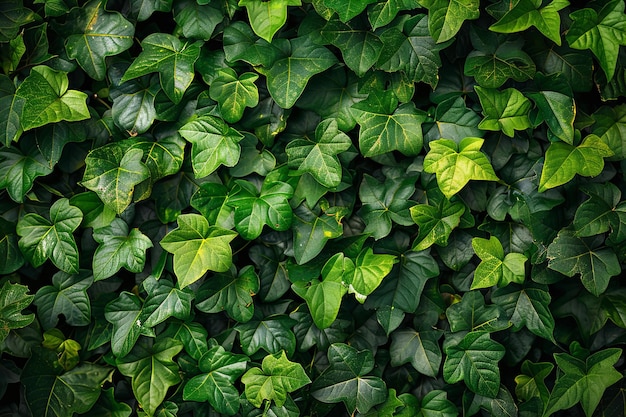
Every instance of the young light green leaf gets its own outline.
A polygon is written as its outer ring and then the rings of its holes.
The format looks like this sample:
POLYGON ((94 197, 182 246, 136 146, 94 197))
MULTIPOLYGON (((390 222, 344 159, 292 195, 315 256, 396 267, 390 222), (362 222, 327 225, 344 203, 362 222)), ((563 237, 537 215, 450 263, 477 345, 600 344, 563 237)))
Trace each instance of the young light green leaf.
POLYGON ((571 47, 575 49, 590 49, 597 58, 609 82, 613 78, 620 45, 626 45, 626 17, 624 13, 625 6, 623 0, 613 0, 608 2, 597 1, 589 3, 590 7, 579 9, 569 15, 573 21, 566 35, 566 39, 571 47))
POLYGON ((576 146, 561 142, 551 143, 545 154, 545 159, 540 179, 538 190, 542 192, 566 183, 573 179, 576 174, 584 176, 596 176, 600 174, 604 167, 604 157, 609 157, 613 155, 613 151, 608 146, 601 138, 594 134, 590 134, 583 139, 582 143, 576 146))
POLYGON ((181 379, 178 364, 172 360, 183 348, 182 343, 173 339, 164 338, 158 340, 153 344, 147 341, 137 344, 133 350, 127 356, 117 359, 116 363, 117 367, 122 374, 131 378, 131 384, 134 395, 149 416, 153 416, 157 408, 164 400, 169 388, 179 383, 181 379))
POLYGON ((82 212, 76 207, 70 205, 67 198, 58 199, 50 208, 49 218, 45 218, 38 214, 28 213, 18 221, 16 231, 20 238, 18 244, 26 259, 35 267, 40 266, 49 258, 57 268, 70 274, 78 272, 79 264, 79 254, 75 239, 72 233, 77 229, 82 220, 82 212))
POLYGON ((251 356, 261 349, 270 354, 278 354, 282 351, 286 352, 287 356, 292 356, 296 348, 296 341, 294 333, 291 329, 296 322, 285 314, 277 314, 260 319, 254 319, 244 323, 240 323, 234 328, 239 334, 243 351, 246 355, 251 356))
POLYGON ((500 370, 497 363, 505 356, 505 348, 499 343, 491 339, 489 333, 482 331, 474 331, 467 333, 463 338, 455 337, 447 338, 444 342, 443 348, 446 355, 443 367, 444 380, 449 383, 464 381, 467 387, 474 393, 492 398, 496 397, 500 388, 500 370))
POLYGON ((353 414, 357 411, 362 414, 367 413, 373 406, 383 403, 387 398, 388 391, 385 383, 381 378, 368 374, 374 369, 374 361, 371 351, 367 350, 360 351, 353 347, 342 343, 334 343, 328 350, 328 359, 330 364, 314 382, 311 387, 311 395, 319 401, 332 404, 342 402, 344 403, 349 413, 353 414))
POLYGON ((334 119, 325 119, 316 128, 314 140, 308 139, 297 139, 288 143, 285 149, 289 160, 289 166, 296 169, 299 172, 308 172, 323 186, 331 189, 336 187, 340 184, 342 175, 342 170, 340 162, 337 155, 351 147, 352 143, 349 137, 344 133, 338 129, 337 121, 334 119))
POLYGON ((440 139, 429 143, 430 149, 424 160, 424 172, 436 174, 438 186, 444 195, 449 199, 461 190, 470 180, 499 181, 487 156, 479 150, 485 139, 469 137, 462 140, 459 144, 447 139, 440 139))
POLYGON ((394 331, 391 336, 392 339, 390 348, 391 362, 391 366, 399 366, 409 362, 419 373, 432 377, 436 377, 439 373, 440 367, 442 360, 442 353, 438 341, 444 333, 439 330, 433 330, 417 331, 413 329, 408 328, 394 331))
POLYGON ((488 28, 492 31, 502 33, 514 33, 523 31, 532 26, 536 27, 542 34, 551 40, 557 45, 561 45, 560 29, 561 23, 560 16, 558 12, 569 5, 569 0, 553 0, 547 5, 543 2, 535 0, 520 0, 513 6, 494 24, 488 28))
POLYGON ((131 272, 138 273, 142 271, 146 260, 146 250, 153 246, 151 240, 142 233, 136 227, 129 231, 128 225, 121 218, 115 218, 110 225, 94 230, 93 235, 94 240, 100 244, 93 255, 93 268, 95 281, 105 279, 113 275, 123 268, 131 272))
POLYGON ((287 356, 284 350, 278 353, 265 356, 261 364, 261 368, 255 367, 251 368, 242 376, 241 380, 245 387, 245 393, 246 399, 256 407, 260 409, 265 401, 271 402, 272 401, 279 407, 285 403, 289 394, 303 387, 311 382, 311 381, 300 363, 290 361, 287 356))
POLYGON ((27 286, 19 284, 14 284, 6 280, 0 290, 0 343, 4 342, 11 329, 17 329, 25 327, 34 321, 35 315, 32 313, 23 314, 22 311, 30 305, 35 296, 28 294, 29 290, 27 286))
POLYGON ((430 199, 430 204, 419 204, 410 208, 411 219, 419 226, 419 234, 414 241, 412 246, 413 250, 423 250, 428 248, 434 244, 441 246, 446 246, 449 237, 452 231, 460 224, 461 218, 466 210, 465 204, 458 202, 452 202, 439 193, 434 192, 430 199))
POLYGON ((478 0, 418 0, 421 5, 429 10, 429 30, 432 37, 439 43, 452 39, 457 33, 465 21, 477 19, 480 15, 478 0))
POLYGON ((96 80, 103 80, 106 75, 107 68, 105 60, 107 56, 118 55, 132 46, 135 27, 118 12, 110 12, 105 9, 106 2, 101 0, 92 0, 83 6, 73 8, 67 18, 73 32, 67 37, 65 48, 69 57, 76 60, 89 76, 96 80))
POLYGON ((545 410, 544 416, 548 416, 559 410, 568 409, 580 402, 587 417, 592 416, 607 388, 622 379, 623 375, 613 367, 621 356, 622 350, 617 348, 608 348, 596 352, 584 359, 565 353, 558 353, 554 354, 557 365, 563 373, 558 376, 545 410))
POLYGON ((505 255, 502 245, 496 236, 492 236, 488 239, 478 237, 472 238, 472 245, 475 252, 481 260, 474 273, 471 289, 489 288, 495 285, 502 287, 512 282, 517 283, 523 283, 525 279, 525 264, 527 257, 520 253, 516 253, 512 252, 505 255))
POLYGON ((516 130, 524 130, 531 127, 531 123, 529 117, 529 113, 531 106, 530 100, 524 96, 521 92, 513 88, 508 88, 502 91, 494 89, 487 89, 476 85, 475 90, 479 97, 485 118, 477 125, 481 129, 493 131, 501 131, 509 137, 513 137, 516 130))
POLYGON ((17 88, 15 95, 23 99, 23 104, 21 108, 20 121, 22 130, 28 130, 51 123, 55 123, 63 120, 70 121, 79 121, 91 117, 86 103, 87 95, 83 92, 69 89, 69 82, 67 73, 61 72, 44 65, 32 67, 30 74, 17 88))
POLYGON ((387 90, 383 92, 371 93, 366 100, 358 102, 351 107, 351 111, 360 127, 359 136, 359 147, 364 157, 372 157, 397 150, 408 156, 416 155, 421 151, 423 143, 421 124, 427 120, 426 114, 420 110, 416 109, 414 103, 406 103, 398 106, 398 100, 392 91, 387 90))
POLYGON ((130 292, 122 291, 117 298, 107 304, 105 308, 104 314, 106 321, 112 324, 111 347, 112 352, 116 357, 121 358, 125 357, 133 348, 141 335, 154 336, 152 329, 145 326, 145 321, 147 314, 142 311, 142 302, 138 296, 130 292))
POLYGON ((349 265, 345 274, 345 278, 346 282, 349 286, 349 292, 354 293, 358 301, 364 302, 365 298, 369 295, 379 286, 382 281, 391 271, 397 260, 396 255, 384 254, 374 254, 372 248, 364 248, 353 261, 353 266, 349 265))
POLYGON ((271 42, 274 36, 286 22, 287 18, 287 10, 288 6, 301 6, 301 0, 273 0, 271 3, 260 0, 239 0, 238 5, 246 8, 250 23, 252 28, 257 35, 268 42, 271 42))
POLYGON ((189 319, 191 315, 191 305, 195 295, 189 288, 177 289, 169 279, 162 277, 157 280, 153 277, 149 275, 142 283, 143 288, 148 294, 142 309, 142 314, 146 316, 143 322, 146 327, 153 327, 165 321, 171 316, 183 321, 189 319))
POLYGON ((159 73, 161 86, 170 100, 176 104, 181 101, 185 92, 194 78, 194 63, 199 57, 202 41, 184 42, 172 35, 161 33, 151 33, 141 43, 143 50, 126 71, 120 81, 123 82, 155 72, 159 73))
POLYGON ((210 279, 204 282, 196 292, 197 295, 196 308, 201 311, 207 313, 217 313, 225 310, 229 316, 240 323, 244 323, 250 320, 253 316, 255 311, 253 297, 258 293, 260 286, 259 278, 252 266, 249 265, 242 268, 237 275, 232 269, 229 273, 217 274, 210 279))
POLYGON ((55 327, 58 323, 59 319, 59 315, 63 315, 65 320, 69 325, 76 326, 87 326, 91 321, 91 304, 88 296, 87 291, 94 281, 93 275, 87 270, 82 270, 80 273, 71 275, 62 271, 58 272, 52 276, 52 285, 48 285, 44 286, 38 290, 33 301, 38 309, 40 322, 45 329, 49 329, 55 327))
POLYGON ((257 105, 259 100, 258 87, 253 83, 258 79, 258 75, 250 72, 245 73, 238 76, 236 72, 228 67, 219 71, 216 78, 212 82, 209 91, 210 97, 218 102, 220 113, 226 122, 231 123, 235 123, 241 119, 246 107, 253 107, 257 105))
POLYGON ((183 214, 177 217, 178 227, 167 234, 160 242, 161 246, 167 251, 174 254, 174 270, 181 290, 199 279, 209 270, 217 272, 226 272, 232 264, 232 250, 228 244, 237 236, 235 232, 215 226, 210 226, 205 218, 197 214, 183 214))
POLYGON ((192 144, 192 151, 191 155, 194 172, 197 178, 206 177, 215 171, 221 164, 230 167, 235 166, 239 160, 241 149, 238 143, 244 136, 221 119, 214 116, 207 115, 200 117, 185 124, 179 129, 179 133, 188 141, 192 144))

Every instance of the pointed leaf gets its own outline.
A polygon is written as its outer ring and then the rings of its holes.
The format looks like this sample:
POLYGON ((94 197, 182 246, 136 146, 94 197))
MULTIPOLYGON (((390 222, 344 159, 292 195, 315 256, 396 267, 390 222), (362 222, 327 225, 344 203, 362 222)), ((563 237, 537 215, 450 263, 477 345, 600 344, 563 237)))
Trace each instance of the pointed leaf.
POLYGON ((504 286, 512 282, 519 283, 523 283, 525 279, 525 264, 527 257, 520 253, 509 253, 505 255, 501 244, 497 237, 491 235, 490 239, 485 239, 477 237, 472 239, 472 245, 481 262, 475 270, 471 289, 484 288, 488 288, 495 285, 504 286))
POLYGON ((494 89, 486 89, 476 85, 475 90, 478 94, 485 118, 477 125, 481 129, 495 131, 501 131, 509 137, 514 137, 514 130, 524 130, 531 127, 529 116, 528 116, 531 105, 530 100, 517 90, 513 88, 509 88, 501 91, 494 89))
POLYGON ((364 11, 367 6, 372 3, 375 3, 375 0, 351 0, 347 1, 329 0, 323 0, 325 6, 337 13, 342 22, 347 22, 349 21, 364 11))
POLYGON ((304 202, 302 204, 294 210, 293 239, 294 237, 294 255, 295 259, 298 264, 304 264, 317 256, 321 251, 329 239, 340 237, 343 232, 343 228, 339 218, 331 215, 327 215, 317 208, 311 209, 304 202))
POLYGON ((270 43, 275 34, 286 22, 288 13, 287 12, 288 6, 301 6, 301 0, 273 0, 271 3, 260 0, 239 0, 238 5, 246 8, 250 23, 255 33, 260 37, 270 43))
POLYGON ((149 130, 157 116, 155 105, 155 100, 157 93, 161 91, 159 84, 156 81, 155 77, 146 76, 139 79, 130 80, 117 85, 113 83, 109 91, 109 96, 113 101, 111 112, 116 125, 132 134, 140 134, 149 130))
POLYGON ((427 204, 419 204, 410 208, 410 213, 413 220, 419 227, 419 234, 413 243, 413 250, 423 250, 428 248, 434 244, 441 246, 446 246, 451 232, 460 224, 461 218, 466 210, 464 204, 460 202, 451 202, 446 198, 439 194, 440 198, 430 198, 433 205, 427 204))
POLYGON ((245 73, 238 76, 230 67, 219 71, 216 78, 212 81, 209 93, 210 97, 219 103, 220 113, 226 122, 234 123, 240 120, 246 107, 253 107, 257 105, 259 101, 258 87, 253 83, 258 79, 258 75, 250 72, 245 73))
POLYGON ((273 315, 259 320, 254 319, 245 323, 240 323, 235 328, 240 336, 242 348, 245 354, 249 356, 253 355, 261 349, 271 354, 278 354, 282 351, 286 352, 288 356, 292 356, 295 351, 296 345, 296 341, 295 336, 291 329, 294 324, 294 320, 285 315, 273 315))
POLYGON ((442 353, 438 341, 441 337, 443 332, 436 330, 417 331, 412 329, 408 329, 399 330, 392 333, 392 340, 390 348, 391 362, 392 366, 399 366, 405 363, 410 363, 419 373, 432 377, 436 377, 439 373, 440 367, 442 360, 442 353))
POLYGON ((503 309, 497 305, 486 305, 485 300, 480 291, 474 290, 465 293, 460 301, 448 307, 446 313, 450 323, 450 329, 454 332, 471 331, 469 332, 480 331, 492 332, 508 328, 510 324, 503 309))
POLYGON ((73 275, 60 271, 53 275, 52 280, 52 285, 48 285, 43 287, 38 290, 35 296, 34 303, 38 309, 40 322, 45 329, 49 329, 56 326, 59 319, 59 315, 63 315, 66 323, 73 326, 87 326, 91 321, 91 304, 88 296, 87 291, 94 281, 93 277, 89 271, 83 270, 81 273, 73 275))
POLYGON ((144 326, 153 327, 165 321, 170 317, 174 317, 184 321, 190 318, 191 314, 191 307, 195 294, 188 288, 180 289, 176 288, 172 282, 165 278, 156 279, 150 276, 142 282, 142 286, 148 294, 142 309, 142 313, 146 316, 144 320, 144 326))
POLYGON ((450 1, 444 0, 419 0, 420 5, 429 9, 429 30, 432 37, 439 43, 444 42, 454 37, 466 20, 473 20, 478 18, 480 14, 479 9, 479 0, 454 0, 450 1))
POLYGON ((538 93, 531 93, 527 95, 535 102, 539 110, 539 113, 546 123, 552 134, 567 143, 573 144, 575 131, 574 126, 574 122, 576 111, 575 103, 573 98, 567 95, 554 91, 542 91, 538 93))
POLYGON ((29 290, 28 287, 20 284, 13 284, 6 280, 0 290, 0 343, 4 341, 11 329, 17 329, 25 327, 32 323, 35 318, 33 313, 22 314, 22 311, 30 305, 35 296, 27 294, 29 290))
POLYGON ((113 325, 111 340, 111 350, 115 356, 121 358, 126 356, 134 347, 141 334, 154 334, 151 330, 145 326, 145 321, 146 315, 142 310, 142 302, 135 294, 124 291, 117 298, 106 305, 104 314, 107 321, 113 325))
POLYGON ((50 165, 41 152, 41 148, 38 142, 30 136, 20 141, 19 148, 13 146, 0 148, 0 189, 6 189, 11 199, 17 202, 23 202, 25 197, 32 189, 37 178, 51 173, 54 167, 50 165))
POLYGON ((492 31, 502 33, 514 33, 523 31, 532 26, 536 27, 542 34, 558 45, 561 45, 560 30, 561 23, 560 16, 558 12, 569 5, 569 0, 554 0, 545 6, 543 2, 533 0, 520 0, 494 24, 488 28, 492 31))

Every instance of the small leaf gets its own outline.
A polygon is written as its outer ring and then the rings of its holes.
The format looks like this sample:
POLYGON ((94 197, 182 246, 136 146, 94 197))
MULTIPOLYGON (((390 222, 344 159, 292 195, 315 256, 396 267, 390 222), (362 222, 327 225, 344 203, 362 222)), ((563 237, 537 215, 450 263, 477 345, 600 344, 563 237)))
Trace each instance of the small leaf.
POLYGON ((467 209, 464 204, 460 202, 452 202, 437 191, 432 193, 430 204, 419 204, 410 208, 410 213, 413 220, 419 227, 419 234, 413 242, 413 250, 423 250, 428 248, 434 244, 441 246, 446 246, 451 232, 460 224, 461 218, 467 209))
POLYGON ((32 189, 36 178, 50 174, 54 168, 46 161, 45 156, 41 153, 42 148, 38 142, 32 136, 28 136, 19 143, 19 149, 14 146, 0 148, 0 189, 6 189, 11 199, 17 202, 23 202, 25 197, 32 189))
POLYGON ((515 393, 518 398, 523 401, 527 401, 534 397, 539 397, 544 404, 547 403, 549 396, 549 392, 544 380, 552 371, 554 367, 553 363, 546 362, 534 363, 526 360, 522 363, 521 370, 522 374, 515 377, 516 386, 515 393))
POLYGON ((58 323, 59 315, 63 315, 66 323, 72 326, 87 326, 91 321, 91 304, 87 292, 94 280, 90 271, 84 270, 81 273, 73 275, 60 271, 53 275, 52 280, 52 285, 47 285, 39 289, 35 296, 34 303, 38 308, 40 322, 45 329, 49 329, 55 327, 58 323))
POLYGON ((25 327, 34 321, 35 317, 33 313, 22 314, 22 311, 30 305, 35 296, 27 294, 29 290, 27 286, 12 283, 7 280, 0 289, 0 343, 4 341, 11 329, 17 329, 25 327))
POLYGON ((270 43, 275 34, 286 22, 288 13, 287 12, 288 6, 301 6, 301 0, 272 0, 271 3, 260 0, 239 0, 238 5, 246 8, 250 23, 255 33, 260 37, 270 43))
POLYGON ((104 315, 106 320, 113 325, 111 340, 111 349, 113 354, 119 358, 125 357, 133 348, 141 335, 154 335, 153 331, 145 326, 145 322, 146 315, 142 310, 142 303, 138 296, 130 292, 122 291, 117 298, 106 305, 104 315))
POLYGON ((216 226, 210 226, 205 218, 197 214, 183 214, 177 217, 178 227, 167 234, 160 242, 161 246, 167 251, 174 254, 174 271, 177 277, 181 290, 199 279, 209 270, 217 272, 226 272, 232 263, 232 250, 228 244, 236 237, 236 233, 216 226))
POLYGON ((477 19, 480 15, 478 0, 454 0, 450 1, 442 0, 419 0, 420 5, 429 9, 429 30, 432 37, 439 43, 444 42, 454 37, 460 29, 463 23, 467 20, 472 20, 477 19))
POLYGON ((175 287, 171 281, 163 277, 158 280, 149 275, 141 284, 148 295, 142 308, 142 315, 145 315, 144 325, 148 327, 153 327, 163 322, 169 318, 174 317, 180 320, 186 320, 190 318, 192 302, 195 295, 189 288, 179 289, 175 287))
POLYGON ((528 116, 531 105, 530 100, 517 90, 513 88, 509 88, 501 91, 494 89, 484 89, 476 85, 475 90, 478 95, 485 117, 477 126, 481 129, 495 131, 501 131, 509 137, 514 137, 514 130, 524 130, 531 127, 529 116, 528 116))
POLYGON ((294 320, 283 314, 272 315, 262 319, 254 319, 244 323, 239 323, 235 328, 240 336, 242 348, 245 354, 249 356, 253 355, 261 349, 271 354, 278 354, 282 351, 286 352, 288 356, 292 356, 295 351, 296 345, 296 341, 295 336, 291 329, 295 323, 294 320))
POLYGON ((329 239, 340 237, 343 233, 343 227, 338 217, 322 213, 318 207, 311 209, 305 203, 294 209, 293 227, 294 249, 294 255, 295 259, 298 264, 303 264, 315 258, 321 251, 329 239))
POLYGON ((212 81, 209 93, 210 97, 219 103, 220 114, 226 122, 233 123, 239 121, 242 117, 246 107, 253 107, 257 105, 259 101, 258 87, 253 83, 258 79, 258 75, 250 72, 245 73, 239 76, 230 67, 219 71, 216 78, 212 81))
POLYGON ((536 27, 542 34, 558 45, 561 45, 560 29, 561 23, 560 16, 558 12, 569 5, 569 0, 554 0, 547 4, 533 0, 520 0, 513 6, 494 24, 488 28, 492 31, 502 33, 514 33, 523 31, 532 26, 536 27))
POLYGON ((392 332, 392 340, 390 348, 391 362, 391 366, 399 366, 405 363, 410 363, 419 373, 435 378, 439 373, 440 367, 442 360, 442 353, 438 341, 441 337, 443 332, 439 330, 432 330, 418 331, 408 328, 392 332))
POLYGON ((161 90, 159 85, 156 81, 155 77, 147 76, 141 78, 124 82, 118 85, 114 80, 109 90, 109 96, 113 101, 111 112, 114 122, 121 128, 133 134, 140 134, 149 130, 157 116, 155 105, 155 98, 157 94, 161 90))
POLYGON ((471 289, 484 288, 488 288, 495 285, 500 286, 504 286, 512 282, 519 283, 523 283, 525 279, 525 264, 527 257, 520 253, 509 253, 504 256, 504 251, 500 242, 495 236, 491 236, 489 240, 477 237, 472 239, 472 245, 481 262, 475 270, 471 289))

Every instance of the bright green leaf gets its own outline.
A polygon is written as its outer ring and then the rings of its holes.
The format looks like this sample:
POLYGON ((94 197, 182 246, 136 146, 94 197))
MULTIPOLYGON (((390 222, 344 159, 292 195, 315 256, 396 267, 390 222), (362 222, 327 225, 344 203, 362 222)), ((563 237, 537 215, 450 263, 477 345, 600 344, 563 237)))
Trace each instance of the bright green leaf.
POLYGON ((502 91, 494 89, 487 89, 476 85, 475 90, 479 97, 485 118, 477 125, 481 129, 493 131, 501 131, 509 137, 513 137, 516 130, 524 130, 531 127, 529 116, 529 111, 531 107, 531 102, 519 91, 513 88, 509 88, 502 91))
POLYGON ((246 8, 250 23, 252 28, 257 35, 268 42, 271 42, 276 33, 286 22, 288 13, 287 12, 288 6, 301 6, 301 0, 272 0, 271 2, 259 0, 239 0, 238 5, 246 8))
POLYGON ((413 243, 413 250, 423 250, 435 244, 442 246, 446 246, 451 232, 460 224, 461 218, 466 210, 465 204, 458 202, 451 202, 438 192, 434 192, 430 204, 419 204, 410 208, 410 213, 413 220, 419 227, 419 234, 413 243))
POLYGON ((512 252, 505 255, 502 245, 496 236, 492 236, 488 239, 478 237, 472 238, 472 245, 475 252, 481 260, 475 271, 471 289, 488 288, 495 285, 500 286, 505 286, 511 282, 518 283, 523 283, 525 279, 525 264, 527 257, 520 253, 516 253, 512 252))
POLYGON ((390 273, 397 260, 394 255, 386 254, 374 254, 372 248, 367 248, 362 250, 354 260, 354 265, 348 266, 345 276, 346 282, 349 286, 349 292, 354 293, 358 300, 363 302, 366 296, 370 295, 380 284, 385 277, 390 273))
POLYGON ((560 16, 558 12, 569 5, 569 0, 554 0, 544 6, 544 2, 534 0, 520 0, 494 24, 488 28, 492 31, 502 33, 512 33, 521 32, 532 26, 536 27, 542 34, 558 45, 561 45, 560 29, 561 23, 560 16))

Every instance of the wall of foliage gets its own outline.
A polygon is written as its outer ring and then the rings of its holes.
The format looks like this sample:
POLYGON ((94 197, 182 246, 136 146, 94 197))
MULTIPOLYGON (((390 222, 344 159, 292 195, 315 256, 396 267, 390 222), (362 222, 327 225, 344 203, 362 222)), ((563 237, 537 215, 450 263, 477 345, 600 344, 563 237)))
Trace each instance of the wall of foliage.
POLYGON ((626 185, 626 19, 624 0, 158 0, 3 0, 0 11, 0 416, 199 416, 381 416, 618 416, 625 415, 626 261, 626 185))

